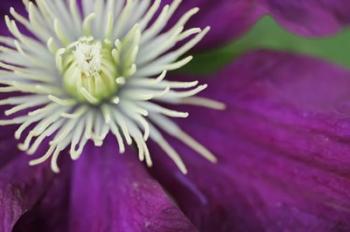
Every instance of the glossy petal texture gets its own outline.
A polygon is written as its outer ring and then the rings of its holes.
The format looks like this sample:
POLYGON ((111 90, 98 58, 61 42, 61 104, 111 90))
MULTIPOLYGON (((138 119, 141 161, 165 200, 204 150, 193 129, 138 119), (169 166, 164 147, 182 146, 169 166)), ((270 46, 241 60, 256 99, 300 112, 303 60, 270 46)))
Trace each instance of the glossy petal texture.
POLYGON ((44 165, 33 168, 28 165, 28 157, 22 155, 19 158, 9 163, 0 170, 0 231, 7 232, 11 232, 15 224, 20 218, 22 216, 37 203, 40 201, 42 196, 50 185, 53 178, 53 173, 47 165, 44 165))
POLYGON ((301 1, 289 0, 258 0, 265 8, 266 11, 271 12, 281 23, 292 31, 302 35, 313 36, 327 35, 335 33, 350 23, 350 2, 347 0, 305 0, 301 1))
POLYGON ((128 152, 122 155, 118 154, 116 146, 105 146, 100 148, 88 148, 85 154, 75 163, 72 180, 71 207, 70 216, 71 220, 70 227, 70 231, 79 232, 91 232, 102 231, 115 232, 119 231, 146 232, 170 232, 174 231, 189 232, 196 231, 194 227, 166 194, 161 187, 154 179, 150 177, 145 168, 138 160, 134 151, 128 152))
POLYGON ((215 153, 219 159, 219 164, 213 165, 198 157, 195 152, 174 141, 174 146, 179 150, 189 169, 188 177, 181 175, 164 157, 157 147, 152 150, 153 154, 159 154, 155 174, 163 185, 172 193, 183 210, 201 231, 328 231, 350 231, 350 131, 350 73, 320 61, 285 54, 261 52, 248 55, 236 62, 210 81, 207 96, 227 103, 227 110, 223 112, 211 111, 190 107, 191 117, 186 120, 179 121, 183 128, 215 153))

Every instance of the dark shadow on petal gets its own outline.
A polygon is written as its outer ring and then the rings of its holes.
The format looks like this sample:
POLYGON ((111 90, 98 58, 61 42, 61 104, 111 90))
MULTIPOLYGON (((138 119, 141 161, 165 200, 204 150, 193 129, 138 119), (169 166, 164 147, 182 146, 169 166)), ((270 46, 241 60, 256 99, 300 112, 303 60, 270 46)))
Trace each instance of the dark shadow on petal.
POLYGON ((68 230, 68 223, 69 219, 68 217, 69 199, 70 189, 71 169, 69 157, 65 157, 63 161, 61 158, 60 166, 62 167, 61 173, 56 175, 50 186, 46 190, 41 199, 34 207, 23 215, 21 217, 16 223, 14 227, 13 232, 61 232, 68 230))

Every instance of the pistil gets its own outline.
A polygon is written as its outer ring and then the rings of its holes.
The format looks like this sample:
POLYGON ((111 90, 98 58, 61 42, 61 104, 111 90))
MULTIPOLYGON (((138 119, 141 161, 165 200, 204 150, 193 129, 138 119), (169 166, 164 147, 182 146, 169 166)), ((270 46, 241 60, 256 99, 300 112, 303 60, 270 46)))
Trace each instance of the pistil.
POLYGON ((65 49, 61 49, 57 51, 58 62, 62 62, 57 67, 62 67, 60 70, 63 77, 64 86, 67 92, 78 100, 83 102, 87 102, 94 105, 99 104, 103 101, 109 99, 117 93, 118 85, 116 81, 117 77, 117 67, 112 57, 112 52, 113 48, 111 43, 107 41, 102 42, 96 41, 91 37, 88 38, 84 37, 72 44, 65 49))

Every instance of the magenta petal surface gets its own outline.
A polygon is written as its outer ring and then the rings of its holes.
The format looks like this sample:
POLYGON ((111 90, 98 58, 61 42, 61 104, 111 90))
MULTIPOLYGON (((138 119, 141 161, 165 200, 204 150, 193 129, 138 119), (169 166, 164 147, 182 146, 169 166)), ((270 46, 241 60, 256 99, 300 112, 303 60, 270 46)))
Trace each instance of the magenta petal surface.
MULTIPOLYGON (((175 13, 173 18, 173 22, 189 10, 197 6, 201 10, 188 22, 188 28, 193 27, 199 27, 204 28, 208 26, 212 27, 210 31, 199 44, 195 49, 205 48, 219 47, 239 36, 247 30, 257 19, 262 13, 256 8, 257 4, 254 0, 183 0, 178 9, 175 13)), ((162 5, 168 4, 173 2, 173 0, 162 0, 162 5)))
POLYGON ((10 162, 10 161, 15 159, 19 156, 21 152, 18 150, 17 146, 17 142, 14 138, 13 135, 15 130, 13 126, 9 127, 5 126, 7 127, 2 127, 0 133, 0 169, 10 162))
MULTIPOLYGON (((201 43, 199 44, 199 48, 206 48, 219 47, 232 40, 240 36, 245 32, 264 14, 271 14, 285 27, 291 31, 301 35, 310 36, 324 36, 334 34, 350 24, 350 3, 346 0, 314 0, 304 1, 282 0, 194 0, 190 1, 183 1, 175 15, 174 19, 178 18, 188 10, 194 7, 199 7, 201 11, 189 21, 189 26, 200 27, 210 26, 211 30, 201 43)), ((163 5, 173 2, 173 0, 163 0, 163 5)))
POLYGON ((23 155, 20 157, 10 162, 0 170, 0 231, 5 232, 11 232, 15 224, 20 218, 22 216, 31 209, 40 201, 42 196, 50 185, 53 178, 53 174, 51 170, 47 165, 43 165, 36 167, 30 167, 28 164, 29 158, 23 155))
POLYGON ((17 12, 21 13, 22 15, 26 15, 26 13, 24 5, 22 1, 23 0, 2 0, 0 4, 0 15, 2 22, 1 20, 0 29, 0 35, 4 36, 12 36, 7 28, 7 27, 4 19, 5 15, 10 15, 10 13, 9 12, 11 7, 13 7, 15 8, 17 12))
MULTIPOLYGON (((264 14, 271 14, 284 26, 296 33, 308 36, 323 36, 333 34, 350 24, 350 4, 348 0, 310 0, 306 1, 280 0, 193 0, 182 2, 172 18, 170 24, 174 24, 176 20, 189 10, 195 7, 199 7, 200 11, 188 22, 189 26, 203 28, 207 26, 211 26, 211 31, 195 49, 198 49, 219 47, 232 40, 240 36, 245 32, 264 14)), ((21 0, 9 1, 11 0, 4 0, 0 5, 0 16, 3 17, 7 13, 12 5, 15 9, 24 14, 24 6, 21 0)), ((9 34, 4 23, 0 28, 1 34, 9 34)), ((161 0, 161 5, 171 4, 174 0, 161 0)))
POLYGON ((191 232, 196 230, 193 226, 155 180, 149 176, 145 168, 137 159, 134 151, 128 152, 122 155, 118 154, 115 146, 106 146, 95 149, 88 149, 76 163, 73 172, 70 216, 71 220, 70 227, 70 231, 79 232, 91 232, 102 231, 115 232, 119 231, 146 232, 170 232, 174 231, 191 232))
POLYGON ((332 34, 338 31, 350 23, 350 2, 346 0, 309 0, 305 1, 283 0, 259 0, 267 12, 269 12, 277 18, 281 23, 292 31, 307 36, 319 36, 332 34))
MULTIPOLYGON (((17 221, 15 226, 13 232, 59 232, 68 231, 68 225, 69 217, 68 210, 69 206, 70 180, 71 179, 70 172, 70 165, 71 160, 68 162, 59 162, 62 169, 59 174, 54 174, 54 178, 51 182, 49 187, 48 185, 44 193, 41 198, 34 207, 29 210, 17 221)), ((65 157, 65 161, 69 160, 68 154, 61 155, 65 157)))
POLYGON ((226 102, 228 110, 221 112, 191 107, 187 108, 191 114, 190 118, 178 122, 183 128, 218 156, 219 163, 215 165, 204 160, 191 150, 176 141, 172 143, 184 158, 190 173, 186 176, 181 175, 157 148, 153 148, 153 154, 158 155, 155 165, 155 174, 174 197, 185 213, 201 231, 346 231, 350 230, 350 107, 350 73, 327 63, 309 58, 277 53, 259 52, 243 57, 214 78, 208 81, 210 87, 205 96, 226 102))

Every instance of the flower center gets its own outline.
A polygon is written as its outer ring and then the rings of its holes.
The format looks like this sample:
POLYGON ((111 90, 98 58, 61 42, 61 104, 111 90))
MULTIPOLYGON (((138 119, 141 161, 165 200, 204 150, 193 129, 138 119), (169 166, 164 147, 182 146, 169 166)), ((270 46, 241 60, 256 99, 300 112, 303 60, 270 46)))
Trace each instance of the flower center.
POLYGON ((64 86, 68 93, 80 101, 92 104, 97 104, 112 97, 118 89, 118 85, 116 81, 117 75, 117 67, 113 59, 112 54, 113 47, 111 43, 107 41, 102 42, 94 40, 92 37, 84 37, 73 43, 66 48, 58 50, 57 54, 59 65, 62 73, 64 86))
POLYGON ((23 139, 23 134, 28 133, 18 147, 29 154, 35 154, 42 143, 50 145, 45 154, 29 163, 35 166, 51 158, 51 167, 54 172, 59 172, 57 161, 60 154, 68 154, 63 150, 67 149, 72 159, 79 159, 88 141, 93 141, 96 146, 102 146, 107 134, 114 135, 121 153, 125 153, 126 145, 137 147, 139 160, 145 161, 148 166, 154 165, 146 142, 151 139, 169 156, 183 173, 187 173, 186 167, 180 156, 162 135, 162 131, 184 143, 212 163, 218 161, 213 153, 207 149, 179 127, 171 118, 186 118, 190 114, 172 109, 170 105, 187 104, 217 109, 224 109, 223 103, 195 96, 208 86, 197 81, 188 82, 165 80, 167 72, 178 69, 190 62, 193 56, 185 56, 208 32, 210 27, 184 29, 189 19, 198 12, 198 8, 189 9, 173 26, 166 27, 182 0, 173 0, 171 4, 166 4, 161 8, 161 0, 125 0, 53 1, 47 0, 24 1, 30 19, 20 16, 12 7, 10 12, 14 19, 6 15, 5 22, 15 39, 0 36, 0 84, 0 92, 21 92, 25 95, 13 96, 0 100, 0 105, 13 105, 4 114, 14 117, 0 121, 0 125, 20 124, 15 134, 16 139, 23 139), (36 38, 29 37, 22 33, 15 23, 20 23, 31 32, 36 38))
POLYGON ((101 43, 97 42, 93 43, 89 43, 84 41, 80 41, 76 46, 76 48, 73 52, 75 59, 82 74, 83 75, 88 77, 91 78, 93 77, 101 71, 101 61, 102 57, 101 52, 102 48, 101 43))

